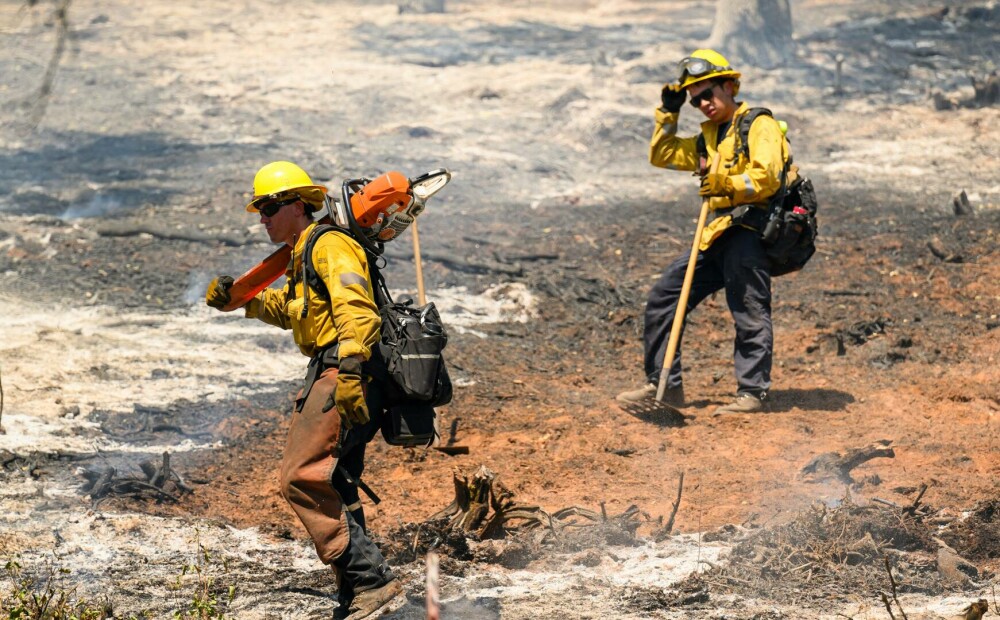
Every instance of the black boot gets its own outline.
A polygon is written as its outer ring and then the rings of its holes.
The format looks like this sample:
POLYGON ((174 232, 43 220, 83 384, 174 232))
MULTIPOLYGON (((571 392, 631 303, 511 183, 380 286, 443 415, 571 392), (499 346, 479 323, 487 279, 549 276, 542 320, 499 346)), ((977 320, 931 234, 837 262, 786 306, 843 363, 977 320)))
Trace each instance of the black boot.
POLYGON ((402 592, 401 584, 389 568, 379 549, 368 537, 353 515, 361 510, 345 511, 349 532, 348 546, 344 553, 333 562, 340 575, 338 594, 339 605, 334 614, 334 619, 359 619, 367 617, 391 604, 402 592))
POLYGON ((377 546, 369 539, 364 530, 355 519, 352 512, 344 511, 349 529, 349 540, 347 548, 342 555, 332 563, 338 568, 342 577, 342 581, 356 595, 367 590, 378 588, 392 581, 395 577, 377 546))

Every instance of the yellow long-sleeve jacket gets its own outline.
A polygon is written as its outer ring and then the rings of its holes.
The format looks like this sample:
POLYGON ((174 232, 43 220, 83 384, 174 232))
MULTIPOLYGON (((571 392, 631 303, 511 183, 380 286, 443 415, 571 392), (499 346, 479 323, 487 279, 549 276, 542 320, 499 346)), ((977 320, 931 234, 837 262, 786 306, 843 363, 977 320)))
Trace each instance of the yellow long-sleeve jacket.
POLYGON ((302 256, 308 237, 315 227, 314 222, 297 238, 286 274, 287 280, 283 289, 265 289, 245 306, 246 316, 286 329, 291 329, 296 343, 304 355, 311 357, 335 343, 339 343, 338 358, 359 354, 367 361, 370 357, 372 348, 378 341, 381 322, 374 296, 368 262, 363 249, 357 242, 343 234, 332 232, 321 235, 316 241, 312 250, 313 265, 329 291, 330 301, 323 300, 315 291, 309 291, 307 315, 303 317, 303 308, 307 301, 302 274, 302 256))
MULTIPOLYGON (((736 111, 725 135, 718 141, 718 126, 709 120, 700 124, 710 163, 718 153, 719 171, 727 174, 726 186, 732 188, 734 197, 711 197, 708 207, 713 211, 746 204, 766 207, 769 198, 780 189, 782 171, 790 156, 788 144, 777 122, 770 115, 761 115, 751 125, 748 137, 749 159, 742 151, 736 155, 740 119, 751 110, 746 103, 741 103, 736 111)), ((698 171, 697 136, 681 137, 676 136, 679 114, 656 109, 655 114, 655 129, 650 143, 649 160, 652 165, 673 170, 698 171)), ((710 211, 708 223, 703 232, 699 248, 704 251, 733 223, 729 214, 718 217, 710 211)), ((795 173, 792 169, 786 182, 791 184, 795 173)))

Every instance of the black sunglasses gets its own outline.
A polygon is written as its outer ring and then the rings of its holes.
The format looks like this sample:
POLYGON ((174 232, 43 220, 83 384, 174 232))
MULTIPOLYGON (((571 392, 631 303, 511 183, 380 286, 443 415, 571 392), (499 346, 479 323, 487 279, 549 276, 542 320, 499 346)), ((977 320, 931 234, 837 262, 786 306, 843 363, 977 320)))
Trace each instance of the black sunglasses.
POLYGON ((709 88, 707 88, 697 95, 692 95, 689 101, 693 107, 699 108, 703 101, 708 101, 714 97, 713 91, 718 85, 718 83, 712 83, 709 88))
POLYGON ((283 207, 299 201, 300 197, 296 196, 282 201, 273 201, 260 205, 258 208, 259 213, 267 217, 272 217, 283 207))

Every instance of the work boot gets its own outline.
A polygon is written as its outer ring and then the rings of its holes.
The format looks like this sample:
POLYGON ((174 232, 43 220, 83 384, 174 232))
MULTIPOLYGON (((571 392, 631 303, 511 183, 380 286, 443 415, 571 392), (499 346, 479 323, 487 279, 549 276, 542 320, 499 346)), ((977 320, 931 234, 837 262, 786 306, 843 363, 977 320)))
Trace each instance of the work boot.
POLYGON ((398 577, 379 587, 361 592, 356 594, 347 608, 338 608, 334 615, 334 619, 359 620, 379 615, 383 612, 391 611, 396 608, 396 603, 402 603, 403 588, 398 577))
POLYGON ((714 412, 712 416, 717 416, 725 414, 742 413, 754 413, 766 411, 766 393, 757 394, 746 392, 740 392, 732 403, 718 407, 714 412))
POLYGON ((372 601, 381 597, 367 593, 379 591, 384 594, 390 590, 385 590, 391 583, 396 582, 396 587, 401 589, 396 578, 378 548, 365 533, 350 511, 344 511, 348 527, 348 545, 342 555, 333 561, 333 565, 339 576, 338 605, 334 615, 334 619, 351 618, 364 618, 382 606, 373 608, 363 615, 354 615, 362 602, 366 608, 371 606, 372 601))
MULTIPOLYGON (((640 388, 620 393, 616 398, 617 402, 624 406, 646 403, 651 400, 655 400, 658 386, 651 383, 649 383, 640 388)), ((679 385, 674 387, 670 387, 665 390, 663 402, 673 407, 678 407, 683 406, 685 402, 685 398, 683 385, 679 385)))

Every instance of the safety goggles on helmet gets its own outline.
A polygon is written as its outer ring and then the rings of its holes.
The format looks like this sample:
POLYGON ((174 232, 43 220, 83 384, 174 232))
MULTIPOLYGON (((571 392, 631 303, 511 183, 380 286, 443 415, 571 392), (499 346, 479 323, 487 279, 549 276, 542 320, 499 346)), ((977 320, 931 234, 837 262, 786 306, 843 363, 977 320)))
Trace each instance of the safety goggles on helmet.
POLYGON ((679 61, 678 65, 679 79, 683 82, 686 76, 695 77, 695 78, 714 73, 729 72, 733 71, 732 67, 726 66, 724 67, 716 65, 702 58, 689 56, 679 61))
POLYGON ((276 199, 259 204, 257 208, 260 214, 267 217, 274 217, 281 208, 299 201, 301 199, 296 195, 291 195, 293 196, 283 199, 276 199))

